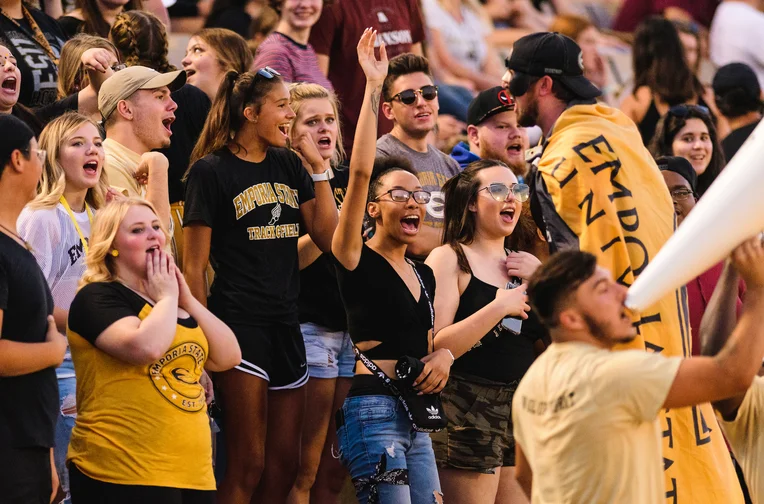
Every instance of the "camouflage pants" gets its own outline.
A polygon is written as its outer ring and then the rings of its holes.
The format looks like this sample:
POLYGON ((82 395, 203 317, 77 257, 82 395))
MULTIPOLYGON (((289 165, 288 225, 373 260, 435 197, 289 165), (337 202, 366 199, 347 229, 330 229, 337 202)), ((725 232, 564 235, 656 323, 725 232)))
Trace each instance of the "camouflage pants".
POLYGON ((519 382, 503 384, 463 374, 452 374, 442 393, 443 406, 448 422, 447 428, 439 432, 431 434, 435 456, 439 467, 470 470, 494 475, 496 467, 515 466, 515 446, 511 416, 512 398, 519 382))

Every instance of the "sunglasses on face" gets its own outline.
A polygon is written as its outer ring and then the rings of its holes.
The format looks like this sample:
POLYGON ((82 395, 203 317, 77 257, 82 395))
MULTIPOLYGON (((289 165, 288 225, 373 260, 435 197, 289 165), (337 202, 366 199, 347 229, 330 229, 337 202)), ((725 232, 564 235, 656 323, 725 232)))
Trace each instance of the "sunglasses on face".
POLYGON ((380 201, 383 195, 389 194, 390 198, 393 202, 406 203, 412 197, 417 204, 428 204, 431 198, 431 193, 423 190, 410 191, 403 189, 392 189, 376 197, 374 201, 380 201))
POLYGON ((509 195, 512 194, 513 198, 522 203, 529 199, 529 186, 525 184, 516 183, 509 186, 503 183, 492 183, 489 185, 478 190, 478 192, 486 189, 492 198, 499 202, 505 202, 509 200, 509 195))
POLYGON ((704 106, 700 105, 692 105, 682 104, 669 108, 668 114, 678 118, 685 118, 693 111, 698 112, 707 116, 710 116, 710 112, 708 108, 704 106))
POLYGON ((391 100, 392 101, 397 99, 405 105, 413 105, 417 100, 417 94, 420 94, 424 100, 431 101, 438 97, 438 87, 434 85, 427 85, 418 90, 408 89, 394 95, 391 100))
POLYGON ((267 66, 257 70, 256 74, 269 80, 282 75, 278 71, 268 66, 267 66))
POLYGON ((688 189, 678 189, 669 192, 671 196, 674 201, 683 201, 687 199, 691 196, 693 196, 696 194, 694 192, 688 189))

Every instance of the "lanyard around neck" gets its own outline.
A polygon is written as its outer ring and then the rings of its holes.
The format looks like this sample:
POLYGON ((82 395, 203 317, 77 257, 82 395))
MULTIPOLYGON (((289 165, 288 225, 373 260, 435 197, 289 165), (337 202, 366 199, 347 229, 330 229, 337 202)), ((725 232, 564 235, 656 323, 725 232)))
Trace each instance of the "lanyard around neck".
MULTIPOLYGON (((88 243, 85 238, 71 208, 66 199, 62 194, 59 200, 62 205, 63 205, 69 216, 81 240, 82 246, 86 256, 88 252, 88 243)), ((85 202, 85 206, 88 216, 88 218, 92 228, 93 215, 89 205, 85 202)))
POLYGON ((26 6, 22 5, 22 13, 25 19, 30 26, 32 31, 31 35, 26 28, 22 26, 14 19, 1 9, 0 8, 0 13, 26 35, 31 36, 36 43, 42 48, 54 64, 58 67, 59 60, 50 44, 44 35, 44 34, 26 6))

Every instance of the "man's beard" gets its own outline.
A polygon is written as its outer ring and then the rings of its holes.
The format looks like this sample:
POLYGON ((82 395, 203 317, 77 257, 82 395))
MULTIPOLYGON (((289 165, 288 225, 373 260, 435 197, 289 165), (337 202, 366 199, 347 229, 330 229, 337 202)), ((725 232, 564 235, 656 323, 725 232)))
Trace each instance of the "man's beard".
POLYGON ((538 103, 537 99, 534 98, 527 101, 527 108, 520 109, 520 113, 518 116, 518 125, 522 127, 532 127, 537 125, 539 116, 538 103))
POLYGON ((634 340, 636 336, 635 334, 616 338, 608 337, 607 332, 604 326, 598 322, 592 317, 587 314, 582 314, 585 321, 592 336, 596 339, 601 342, 607 347, 611 347, 616 344, 624 344, 629 343, 634 340))

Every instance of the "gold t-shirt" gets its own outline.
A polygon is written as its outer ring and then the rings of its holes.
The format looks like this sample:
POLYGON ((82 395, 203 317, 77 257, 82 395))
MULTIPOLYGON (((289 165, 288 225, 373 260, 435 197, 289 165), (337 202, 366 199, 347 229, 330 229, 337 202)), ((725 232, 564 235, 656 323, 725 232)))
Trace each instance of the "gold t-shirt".
POLYGON ((177 321, 175 337, 164 355, 156 362, 146 365, 135 365, 117 359, 96 347, 97 338, 109 326, 122 318, 136 316, 142 320, 150 314, 153 307, 141 297, 120 283, 90 283, 78 292, 71 305, 67 332, 77 379, 76 395, 78 412, 70 443, 67 459, 88 477, 105 482, 126 485, 143 485, 202 490, 216 489, 212 466, 211 435, 203 387, 198 383, 208 355, 208 344, 201 329, 192 318, 177 321))
POLYGON ((109 185, 115 189, 129 197, 140 197, 145 198, 146 194, 145 187, 139 185, 135 177, 135 171, 141 161, 141 155, 135 152, 116 141, 112 139, 106 138, 103 143, 105 154, 105 161, 104 168, 107 174, 109 185))
POLYGON ((757 376, 745 396, 744 400, 738 410, 736 418, 732 421, 726 421, 720 417, 720 423, 732 448, 734 454, 741 466, 752 500, 753 504, 764 504, 764 470, 761 466, 761 461, 764 456, 764 377, 757 376))
POLYGON ((553 343, 533 364, 522 380, 513 398, 512 413, 515 440, 522 449, 533 472, 532 504, 660 504, 664 502, 663 464, 658 413, 671 387, 682 359, 661 357, 636 350, 613 352, 582 343, 553 343))

